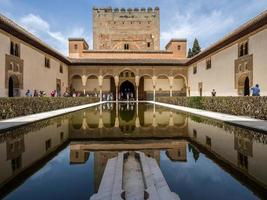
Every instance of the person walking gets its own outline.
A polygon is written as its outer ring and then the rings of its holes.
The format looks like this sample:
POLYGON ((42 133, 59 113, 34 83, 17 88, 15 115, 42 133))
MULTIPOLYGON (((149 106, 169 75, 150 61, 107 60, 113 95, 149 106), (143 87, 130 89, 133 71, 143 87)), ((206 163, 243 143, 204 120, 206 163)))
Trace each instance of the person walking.
POLYGON ((216 95, 216 93, 215 89, 213 89, 211 95, 212 93, 212 97, 215 97, 216 95))
POLYGON ((259 84, 256 84, 255 87, 251 88, 252 92, 252 96, 260 96, 260 91, 259 84))

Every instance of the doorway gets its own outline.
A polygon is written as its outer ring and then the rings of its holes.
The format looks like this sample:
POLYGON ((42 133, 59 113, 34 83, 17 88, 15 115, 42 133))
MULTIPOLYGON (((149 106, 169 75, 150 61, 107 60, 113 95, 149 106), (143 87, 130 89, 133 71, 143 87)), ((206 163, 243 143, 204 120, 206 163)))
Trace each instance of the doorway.
POLYGON ((125 81, 121 84, 120 89, 120 99, 123 100, 134 100, 135 98, 135 86, 129 81, 125 81))
POLYGON ((8 96, 11 97, 19 96, 19 83, 18 79, 15 75, 11 75, 13 76, 10 76, 8 83, 8 96))
POLYGON ((250 96, 250 88, 249 79, 247 76, 244 83, 244 96, 250 96))

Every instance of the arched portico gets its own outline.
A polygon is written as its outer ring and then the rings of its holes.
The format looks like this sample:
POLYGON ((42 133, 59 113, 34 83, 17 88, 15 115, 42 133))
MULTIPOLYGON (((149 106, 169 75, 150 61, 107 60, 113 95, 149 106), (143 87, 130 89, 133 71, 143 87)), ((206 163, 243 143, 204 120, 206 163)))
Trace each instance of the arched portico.
POLYGON ((94 91, 98 90, 100 98, 107 92, 112 93, 113 95, 113 100, 119 100, 123 90, 121 86, 124 82, 129 83, 134 86, 134 89, 130 89, 133 95, 136 100, 154 100, 158 97, 163 96, 186 96, 187 88, 187 69, 182 67, 164 66, 155 66, 157 67, 149 66, 121 66, 117 65, 111 66, 101 66, 87 68, 86 66, 82 68, 77 68, 73 69, 73 74, 79 74, 81 78, 79 78, 83 85, 85 74, 93 74, 94 80, 89 81, 92 76, 86 80, 87 84, 83 86, 88 92, 88 87, 94 87, 94 91))

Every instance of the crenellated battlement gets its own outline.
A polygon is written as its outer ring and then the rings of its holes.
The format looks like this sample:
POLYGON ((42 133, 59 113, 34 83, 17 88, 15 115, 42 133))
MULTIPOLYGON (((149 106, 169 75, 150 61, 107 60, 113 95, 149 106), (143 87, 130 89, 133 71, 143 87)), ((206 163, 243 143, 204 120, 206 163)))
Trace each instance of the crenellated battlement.
POLYGON ((159 50, 160 46, 159 38, 160 34, 160 13, 158 7, 152 8, 151 7, 147 8, 113 8, 111 7, 99 8, 93 7, 93 32, 94 50, 159 50))
POLYGON ((143 8, 114 8, 110 7, 100 8, 94 7, 93 10, 94 12, 101 13, 123 13, 127 12, 130 13, 134 12, 143 13, 158 13, 160 11, 159 7, 151 8, 153 7, 143 8))

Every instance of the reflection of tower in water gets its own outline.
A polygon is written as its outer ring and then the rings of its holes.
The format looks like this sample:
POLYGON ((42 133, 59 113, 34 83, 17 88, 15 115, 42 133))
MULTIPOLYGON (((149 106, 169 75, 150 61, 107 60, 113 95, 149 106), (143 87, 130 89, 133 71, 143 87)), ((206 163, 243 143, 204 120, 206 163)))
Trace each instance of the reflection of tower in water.
MULTIPOLYGON (((119 152, 117 151, 96 151, 98 152, 94 152, 94 191, 97 192, 100 184, 101 182, 102 177, 105 170, 106 165, 109 159, 116 157, 117 157, 119 152)), ((146 156, 156 159, 157 162, 160 166, 160 150, 142 150, 141 152, 145 153, 146 156)))

